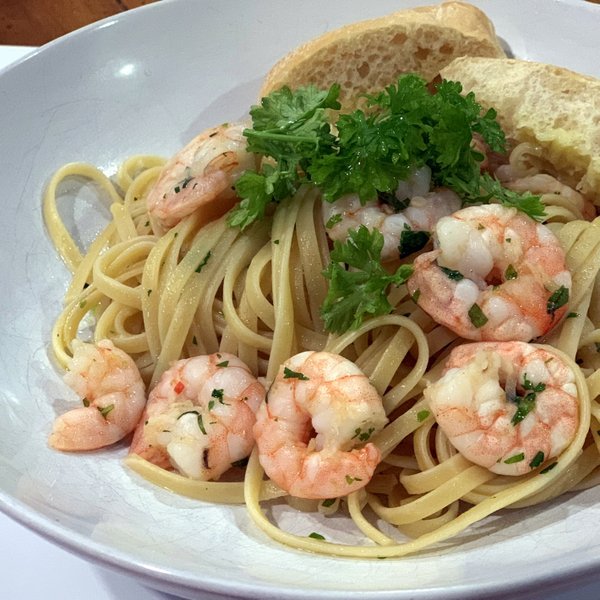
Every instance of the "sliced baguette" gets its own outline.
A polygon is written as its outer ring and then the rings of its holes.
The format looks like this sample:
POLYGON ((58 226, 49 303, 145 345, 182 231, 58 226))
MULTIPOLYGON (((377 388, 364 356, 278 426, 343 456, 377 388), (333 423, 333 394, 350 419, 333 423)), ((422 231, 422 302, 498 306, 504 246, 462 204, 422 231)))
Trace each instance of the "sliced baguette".
POLYGON ((600 81, 559 67, 529 61, 510 59, 492 59, 465 57, 457 59, 441 71, 442 78, 460 81, 466 93, 474 91, 478 102, 487 108, 494 107, 498 113, 498 119, 508 136, 520 142, 531 142, 543 148, 547 159, 565 182, 591 197, 596 204, 600 204, 600 81))
POLYGON ((361 104, 360 95, 381 90, 396 80, 400 74, 411 72, 419 74, 428 81, 438 74, 441 68, 459 56, 467 55, 497 57, 505 57, 491 22, 482 11, 472 5, 461 2, 450 1, 435 5, 400 11, 387 16, 352 24, 329 32, 299 47, 280 60, 267 75, 261 90, 261 97, 285 85, 293 88, 310 83, 324 89, 337 82, 343 87, 340 96, 344 110, 350 110, 361 104))

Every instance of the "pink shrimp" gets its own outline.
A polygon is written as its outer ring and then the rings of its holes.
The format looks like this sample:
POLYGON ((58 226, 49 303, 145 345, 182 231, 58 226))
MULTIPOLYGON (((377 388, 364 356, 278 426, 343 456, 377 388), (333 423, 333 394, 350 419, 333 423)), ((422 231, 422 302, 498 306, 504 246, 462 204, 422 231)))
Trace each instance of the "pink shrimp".
MULTIPOLYGON (((445 187, 430 191, 431 171, 428 167, 423 167, 413 173, 409 179, 400 182, 395 193, 395 198, 404 208, 397 211, 389 204, 376 200, 362 204, 358 194, 348 194, 331 203, 323 201, 322 210, 323 221, 330 239, 343 241, 347 238, 349 230, 364 225, 370 229, 377 229, 383 234, 384 242, 381 259, 384 262, 404 257, 410 253, 403 249, 402 243, 404 232, 430 232, 438 220, 443 216, 449 215, 460 208, 461 202, 457 194, 445 187)), ((420 236, 423 245, 429 240, 429 234, 420 236)))
POLYGON ((165 469, 174 469, 184 476, 200 480, 216 480, 236 463, 249 455, 254 445, 252 430, 255 420, 255 412, 265 396, 265 389, 240 359, 229 353, 216 353, 205 356, 198 356, 177 361, 166 371, 150 394, 145 412, 135 432, 130 451, 165 469))
POLYGON ((259 408, 254 432, 259 453, 259 460, 269 477, 292 496, 304 498, 323 499, 345 496, 367 485, 381 459, 380 450, 367 440, 387 423, 380 396, 367 378, 354 363, 338 355, 325 352, 306 351, 292 357, 282 365, 268 393, 267 401, 259 408))
POLYGON ((184 217, 196 211, 201 211, 203 224, 223 216, 235 203, 237 198, 233 185, 244 171, 255 168, 257 159, 255 155, 246 151, 246 143, 243 133, 244 126, 240 124, 224 124, 205 131, 197 136, 165 164, 159 177, 147 197, 147 207, 150 215, 162 230, 166 230, 174 226, 184 217))
POLYGON ((539 467, 543 468, 565 450, 573 440, 578 426, 579 404, 574 372, 570 366, 550 348, 522 342, 484 342, 461 345, 452 351, 446 363, 443 376, 424 390, 424 396, 437 422, 452 444, 465 458, 496 473, 504 475, 522 475, 539 467))
POLYGON ((557 324, 566 312, 571 285, 571 275, 566 266, 565 254, 558 241, 550 229, 513 208, 493 204, 466 208, 439 220, 434 231, 434 249, 415 258, 413 274, 407 283, 412 297, 434 320, 450 329, 463 338, 480 341, 529 341, 544 334, 557 324))
POLYGON ((145 386, 136 365, 129 355, 114 346, 110 340, 103 340, 95 344, 85 343, 74 340, 73 345, 74 353, 64 378, 66 383, 83 399, 84 406, 73 409, 61 415, 55 421, 48 443, 55 449, 66 451, 92 450, 104 447, 121 440, 135 428, 146 404, 145 386))
POLYGON ((580 211, 583 218, 592 221, 596 216, 597 210, 593 203, 576 190, 569 186, 560 182, 556 177, 545 173, 540 173, 519 177, 515 177, 513 169, 510 165, 503 165, 495 172, 504 187, 521 193, 526 192, 533 194, 551 194, 563 197, 575 208, 580 211))

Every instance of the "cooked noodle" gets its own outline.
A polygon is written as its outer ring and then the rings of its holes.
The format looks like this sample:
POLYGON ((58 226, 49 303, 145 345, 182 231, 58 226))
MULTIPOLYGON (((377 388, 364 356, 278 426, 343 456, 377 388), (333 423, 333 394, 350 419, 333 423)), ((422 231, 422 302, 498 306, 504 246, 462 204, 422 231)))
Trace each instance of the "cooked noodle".
MULTIPOLYGON (((308 186, 277 206, 273 213, 243 232, 226 224, 226 216, 199 228, 193 214, 161 236, 154 235, 144 197, 160 172, 161 159, 139 156, 126 161, 112 182, 96 169, 82 164, 67 165, 55 174, 44 198, 44 215, 50 236, 72 274, 63 309, 54 326, 51 346, 59 364, 65 368, 71 353, 71 342, 92 323, 94 340, 109 338, 133 357, 150 388, 177 358, 223 351, 238 355, 256 375, 272 380, 282 362, 302 350, 328 350, 351 359, 367 374, 382 397, 390 423, 372 439, 384 457, 369 485, 340 502, 306 501, 304 508, 324 512, 347 510, 348 518, 367 540, 364 545, 350 546, 296 535, 283 531, 266 516, 262 502, 286 495, 266 479, 254 449, 242 482, 199 482, 159 468, 134 455, 126 458, 126 464, 149 481, 187 496, 210 502, 245 503, 252 520, 272 538, 301 549, 343 556, 382 557, 406 555, 446 539, 500 509, 543 503, 569 490, 583 488, 598 483, 600 460, 600 355, 597 350, 600 339, 600 220, 582 221, 582 207, 569 205, 559 194, 544 194, 549 223, 565 250, 573 281, 569 316, 544 341, 574 369, 580 402, 579 423, 575 438, 550 471, 515 477, 499 476, 466 460, 453 448, 428 411, 421 393, 426 384, 439 378, 447 351, 462 341, 434 322, 411 301, 404 286, 389 291, 394 313, 365 321, 359 329, 336 337, 326 333, 318 312, 328 289, 322 273, 329 261, 328 241, 321 223, 319 191, 308 186), (85 251, 80 250, 58 214, 57 199, 62 181, 75 176, 94 183, 111 202, 112 220, 85 251), (396 526, 398 534, 390 537, 391 527, 378 528, 378 520, 396 526)), ((533 175, 545 166, 537 148, 522 143, 511 153, 510 164, 518 176, 533 175)))

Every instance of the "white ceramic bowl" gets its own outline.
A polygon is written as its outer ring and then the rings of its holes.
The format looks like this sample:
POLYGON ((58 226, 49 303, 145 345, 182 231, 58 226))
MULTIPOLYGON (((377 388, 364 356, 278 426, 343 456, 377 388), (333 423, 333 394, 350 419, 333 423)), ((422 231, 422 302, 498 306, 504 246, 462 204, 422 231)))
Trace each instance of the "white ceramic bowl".
MULTIPOLYGON (((376 2, 307 0, 294 4, 275 1, 164 0, 159 3, 112 18, 57 40, 0 74, 0 179, 2 183, 0 325, 0 508, 20 522, 77 553, 140 578, 144 583, 190 597, 202 590, 256 598, 463 598, 506 593, 590 577, 600 565, 600 489, 569 495, 540 508, 500 513, 435 549, 402 560, 364 561, 331 558, 300 553, 270 541, 250 523, 243 507, 205 505, 153 488, 123 467, 124 446, 78 457, 51 452, 46 445, 50 425, 67 392, 47 353, 51 324, 58 311, 69 275, 53 251, 42 222, 40 198, 47 178, 60 164, 77 159, 92 162, 111 175, 122 158, 138 152, 170 154, 204 127, 242 116, 256 97, 261 78, 277 59, 299 43, 338 25, 386 13, 421 2, 386 0, 376 2)), ((600 7, 578 0, 483 0, 476 2, 493 18, 498 32, 516 56, 559 64, 600 77, 600 7)), ((335 532, 345 538, 343 518, 314 525, 301 515, 282 516, 284 523, 297 532, 335 532)), ((86 236, 85 204, 68 211, 86 236)))

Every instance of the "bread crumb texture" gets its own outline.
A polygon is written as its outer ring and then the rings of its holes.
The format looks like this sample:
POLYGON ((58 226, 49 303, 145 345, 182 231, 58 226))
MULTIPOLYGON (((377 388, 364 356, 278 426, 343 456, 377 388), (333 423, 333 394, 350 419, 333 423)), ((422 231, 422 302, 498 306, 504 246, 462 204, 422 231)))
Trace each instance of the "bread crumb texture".
POLYGON ((466 55, 492 57, 505 56, 489 20, 477 7, 461 2, 445 2, 437 5, 400 11, 388 16, 360 22, 331 31, 299 47, 279 61, 267 75, 260 95, 264 96, 285 85, 294 88, 303 85, 313 84, 324 90, 336 82, 341 85, 340 99, 346 111, 360 105, 363 100, 359 95, 380 91, 404 73, 416 73, 428 80, 433 79, 443 67, 457 57, 466 55))

